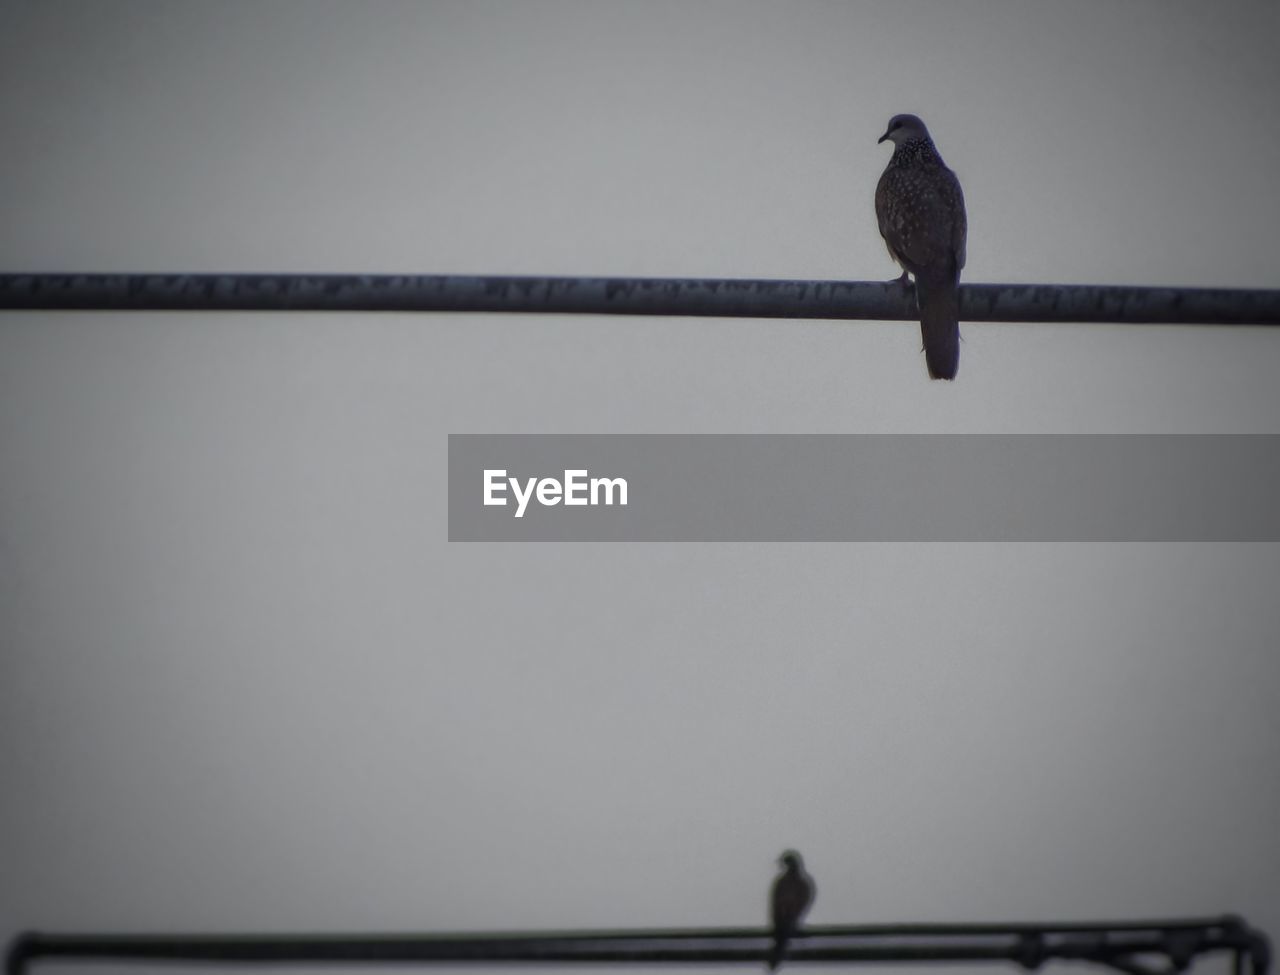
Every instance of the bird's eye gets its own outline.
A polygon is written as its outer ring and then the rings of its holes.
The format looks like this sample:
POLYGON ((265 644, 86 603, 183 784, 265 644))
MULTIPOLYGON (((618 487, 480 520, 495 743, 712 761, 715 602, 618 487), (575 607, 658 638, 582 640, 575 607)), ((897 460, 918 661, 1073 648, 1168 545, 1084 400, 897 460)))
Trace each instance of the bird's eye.
POLYGON ((903 123, 899 120, 894 120, 890 126, 890 131, 897 130, 895 129, 901 128, 903 123))

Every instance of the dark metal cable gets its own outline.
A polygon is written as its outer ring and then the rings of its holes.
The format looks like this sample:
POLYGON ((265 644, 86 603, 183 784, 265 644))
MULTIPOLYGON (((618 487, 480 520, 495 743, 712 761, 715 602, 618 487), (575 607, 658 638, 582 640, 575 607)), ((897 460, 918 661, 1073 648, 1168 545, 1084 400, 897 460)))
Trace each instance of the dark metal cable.
MULTIPOLYGON (((260 274, 0 274, 0 310, 470 312, 777 318, 845 320, 919 321, 913 288, 894 282, 800 280, 414 275, 260 274)), ((1280 326, 1280 290, 1212 289, 1074 285, 965 284, 960 288, 961 319, 970 322, 1041 322, 1280 326)))
MULTIPOLYGON (((7 957, 7 975, 25 975, 30 963, 40 959, 247 963, 480 963, 765 964, 772 951, 772 932, 762 928, 356 936, 176 935, 105 935, 25 933, 12 940, 7 957)), ((809 926, 797 934, 789 949, 787 963, 916 962, 990 961, 1015 963, 1031 971, 1054 959, 1091 962, 1130 975, 1175 975, 1201 955, 1226 951, 1249 959, 1249 975, 1267 975, 1270 957, 1267 938, 1235 916, 1214 919, 1123 923, 809 926)))

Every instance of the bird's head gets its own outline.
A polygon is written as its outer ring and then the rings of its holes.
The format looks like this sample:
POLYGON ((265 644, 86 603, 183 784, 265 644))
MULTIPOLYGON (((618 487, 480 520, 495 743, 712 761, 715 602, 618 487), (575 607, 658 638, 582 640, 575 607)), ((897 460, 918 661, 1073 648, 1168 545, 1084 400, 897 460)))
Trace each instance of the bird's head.
POLYGON ((892 117, 885 132, 877 142, 892 141, 896 146, 913 139, 929 139, 929 134, 927 128, 918 116, 907 114, 900 114, 892 117))
POLYGON ((778 861, 781 866, 790 869, 798 869, 802 868, 803 864, 802 858, 798 851, 788 849, 781 854, 778 861))

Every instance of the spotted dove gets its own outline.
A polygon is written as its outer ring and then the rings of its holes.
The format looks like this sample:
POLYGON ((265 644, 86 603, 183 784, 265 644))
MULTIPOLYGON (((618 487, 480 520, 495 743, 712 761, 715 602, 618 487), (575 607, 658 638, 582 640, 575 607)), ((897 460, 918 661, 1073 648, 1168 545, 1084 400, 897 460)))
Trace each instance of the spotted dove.
POLYGON ((815 896, 815 885, 812 878, 805 870, 800 854, 793 850, 786 850, 777 861, 783 869, 773 883, 771 894, 771 916, 774 933, 774 946, 769 965, 770 970, 775 970, 781 962, 788 941, 798 929, 815 896))
POLYGON ((914 279, 928 373, 932 379, 955 379, 959 360, 958 287, 960 270, 964 267, 967 223, 962 191, 956 175, 943 162, 923 122, 915 115, 895 115, 879 141, 892 140, 895 150, 878 184, 874 200, 879 228, 893 259, 904 268, 901 280, 905 283, 908 271, 914 279))

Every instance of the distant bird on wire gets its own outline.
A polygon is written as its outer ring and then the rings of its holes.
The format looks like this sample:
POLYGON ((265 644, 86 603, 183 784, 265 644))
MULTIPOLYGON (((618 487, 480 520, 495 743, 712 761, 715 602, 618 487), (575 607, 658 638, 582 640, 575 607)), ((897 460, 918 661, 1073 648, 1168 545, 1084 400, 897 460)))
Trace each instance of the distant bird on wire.
POLYGON ((769 963, 770 970, 776 970, 781 962, 789 940, 799 930, 802 921, 815 897, 816 889, 813 879, 805 870, 801 856, 797 851, 787 850, 779 858, 779 865, 783 868, 774 881, 771 893, 771 917, 774 934, 774 947, 769 963))
POLYGON ((879 142, 892 140, 895 150, 876 188, 875 205, 879 228, 893 259, 905 269, 900 280, 905 283, 908 272, 914 279, 927 367, 931 378, 952 380, 957 375, 959 354, 959 274, 965 264, 967 223, 963 194, 955 173, 944 164, 923 122, 913 114, 894 115, 879 142))

